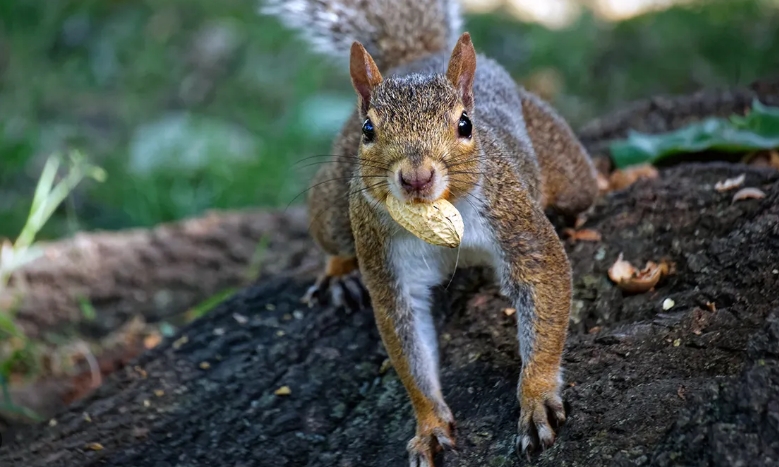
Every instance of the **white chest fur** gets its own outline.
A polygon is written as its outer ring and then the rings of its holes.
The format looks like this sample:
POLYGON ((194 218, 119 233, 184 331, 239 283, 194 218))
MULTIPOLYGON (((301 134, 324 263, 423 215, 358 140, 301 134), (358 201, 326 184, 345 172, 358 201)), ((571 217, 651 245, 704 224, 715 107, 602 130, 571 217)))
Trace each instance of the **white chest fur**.
POLYGON ((455 204, 463 219, 464 232, 460 247, 455 249, 431 245, 416 237, 403 229, 397 229, 391 243, 390 256, 401 287, 416 284, 428 287, 439 284, 452 275, 455 269, 459 267, 484 266, 495 266, 499 259, 499 253, 492 229, 482 214, 487 208, 482 204, 481 190, 477 189, 468 198, 460 200, 455 204))

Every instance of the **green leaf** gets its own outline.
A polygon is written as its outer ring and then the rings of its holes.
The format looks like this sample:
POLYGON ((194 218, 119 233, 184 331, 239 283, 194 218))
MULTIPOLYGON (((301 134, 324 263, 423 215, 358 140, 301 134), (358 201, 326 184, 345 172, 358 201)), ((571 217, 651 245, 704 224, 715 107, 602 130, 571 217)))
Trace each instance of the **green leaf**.
POLYGON ((90 321, 94 321, 96 317, 96 311, 94 307, 91 303, 88 298, 82 296, 78 296, 77 300, 78 300, 80 310, 85 320, 90 321))
POLYGON ((208 298, 192 308, 187 312, 187 316, 192 319, 196 319, 201 317, 232 296, 236 292, 236 288, 228 288, 208 298))
POLYGON ((0 312, 0 333, 4 333, 12 336, 21 337, 23 336, 23 334, 10 315, 4 312, 0 312))
POLYGON ((677 154, 714 150, 724 152, 738 152, 779 148, 779 108, 765 106, 755 99, 750 114, 744 117, 735 115, 728 119, 720 118, 709 118, 672 132, 652 135, 630 131, 627 139, 611 142, 610 149, 612 158, 618 168, 644 163, 654 163, 677 154))

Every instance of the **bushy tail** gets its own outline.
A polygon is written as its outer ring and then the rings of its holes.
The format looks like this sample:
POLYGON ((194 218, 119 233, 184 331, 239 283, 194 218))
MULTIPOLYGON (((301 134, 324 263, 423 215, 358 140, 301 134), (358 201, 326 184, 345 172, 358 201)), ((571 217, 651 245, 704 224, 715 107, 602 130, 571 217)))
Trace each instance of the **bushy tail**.
POLYGON ((348 59, 351 44, 358 40, 371 55, 382 72, 426 55, 453 48, 461 31, 462 23, 459 0, 261 0, 260 13, 278 17, 286 26, 302 32, 317 52, 333 55, 343 59, 348 59))

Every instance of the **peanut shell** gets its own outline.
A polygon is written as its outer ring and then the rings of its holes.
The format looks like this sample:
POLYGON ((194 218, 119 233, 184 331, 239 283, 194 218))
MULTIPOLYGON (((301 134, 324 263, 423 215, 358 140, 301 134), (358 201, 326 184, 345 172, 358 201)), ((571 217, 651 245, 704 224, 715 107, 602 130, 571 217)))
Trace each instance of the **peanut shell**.
POLYGON ((386 201, 388 212, 395 221, 410 232, 424 241, 434 245, 456 248, 460 245, 464 229, 463 221, 459 212, 451 203, 444 199, 440 199, 432 203, 405 203, 390 195, 386 201))

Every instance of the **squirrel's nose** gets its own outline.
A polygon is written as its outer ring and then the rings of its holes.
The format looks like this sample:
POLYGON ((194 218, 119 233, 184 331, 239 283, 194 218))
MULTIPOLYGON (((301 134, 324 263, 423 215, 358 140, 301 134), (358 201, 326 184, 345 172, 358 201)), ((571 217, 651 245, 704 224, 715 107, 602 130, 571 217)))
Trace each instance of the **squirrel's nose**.
POLYGON ((400 172, 400 178, 403 188, 409 191, 421 191, 425 190, 431 186, 433 181, 434 173, 433 169, 423 168, 418 168, 411 172, 400 172))

